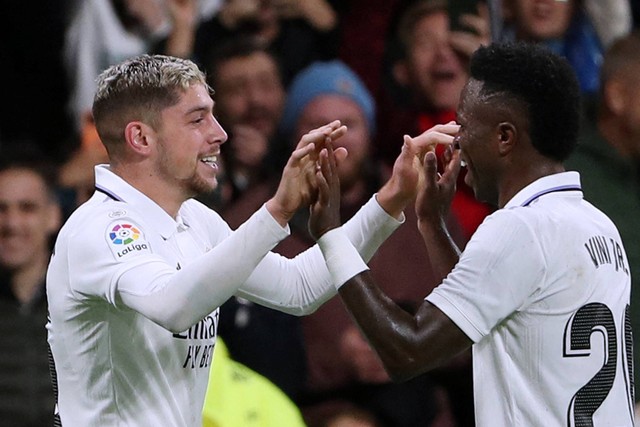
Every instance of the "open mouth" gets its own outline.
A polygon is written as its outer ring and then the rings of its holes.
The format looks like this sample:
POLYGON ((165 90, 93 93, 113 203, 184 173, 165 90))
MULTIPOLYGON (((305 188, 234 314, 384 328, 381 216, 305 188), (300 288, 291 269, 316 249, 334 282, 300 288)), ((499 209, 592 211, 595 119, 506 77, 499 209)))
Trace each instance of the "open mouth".
POLYGON ((210 155, 212 156, 207 156, 200 159, 200 161, 212 167, 217 166, 217 155, 210 155))

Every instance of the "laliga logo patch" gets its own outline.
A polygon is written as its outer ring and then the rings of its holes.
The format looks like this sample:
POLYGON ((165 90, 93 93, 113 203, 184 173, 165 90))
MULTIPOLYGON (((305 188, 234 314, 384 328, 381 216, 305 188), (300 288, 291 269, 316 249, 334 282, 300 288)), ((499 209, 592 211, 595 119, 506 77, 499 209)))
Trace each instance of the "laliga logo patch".
POLYGON ((125 255, 143 251, 149 251, 149 246, 145 240, 143 234, 137 226, 128 222, 114 222, 107 229, 107 238, 110 243, 109 246, 116 259, 120 259, 125 256, 125 255))
POLYGON ((117 224, 114 226, 109 234, 110 239, 114 244, 121 245, 126 245, 132 243, 137 240, 140 236, 140 231, 136 227, 131 224, 125 223, 121 224, 117 224))

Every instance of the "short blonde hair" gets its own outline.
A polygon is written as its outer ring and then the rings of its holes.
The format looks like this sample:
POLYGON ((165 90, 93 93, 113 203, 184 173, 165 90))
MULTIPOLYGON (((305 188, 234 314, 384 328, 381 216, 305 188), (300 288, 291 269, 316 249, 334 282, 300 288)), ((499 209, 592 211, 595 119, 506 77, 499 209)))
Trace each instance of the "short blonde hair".
POLYGON ((97 88, 93 103, 93 114, 98 134, 110 153, 124 138, 124 130, 129 121, 140 120, 152 126, 157 126, 160 111, 177 103, 181 94, 192 85, 200 84, 208 88, 204 73, 190 60, 161 55, 141 55, 112 66, 101 73, 97 80, 97 88))

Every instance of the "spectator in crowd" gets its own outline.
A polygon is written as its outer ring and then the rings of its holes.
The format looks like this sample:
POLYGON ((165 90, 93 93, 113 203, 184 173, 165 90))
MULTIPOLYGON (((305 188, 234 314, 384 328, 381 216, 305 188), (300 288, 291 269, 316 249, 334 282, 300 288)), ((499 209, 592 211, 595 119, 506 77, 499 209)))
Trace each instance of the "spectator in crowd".
MULTIPOLYGON (((612 219, 619 229, 628 257, 633 289, 637 289, 640 284, 640 228, 637 220, 640 208, 640 34, 637 30, 614 42, 606 52, 601 71, 601 85, 598 96, 584 97, 584 109, 579 143, 574 153, 566 162, 567 168, 579 171, 585 188, 585 196, 612 219)), ((640 319, 633 307, 640 306, 640 294, 632 291, 631 316, 632 326, 636 331, 640 330, 640 319)), ((640 366, 640 352, 635 352, 635 366, 640 366)), ((640 384, 639 370, 636 370, 636 384, 640 384)))
POLYGON ((255 36, 262 40, 271 50, 279 55, 278 59, 281 65, 283 81, 286 87, 294 75, 307 65, 315 60, 332 58, 337 55, 338 25, 338 17, 332 5, 326 0, 231 0, 224 2, 220 11, 212 18, 200 24, 196 36, 194 55, 199 61, 208 56, 207 52, 217 43, 244 35, 255 36))
POLYGON ((159 53, 188 58, 192 55, 196 30, 199 21, 210 18, 218 9, 218 0, 87 0, 77 2, 72 19, 67 30, 64 48, 64 62, 70 82, 70 109, 77 131, 81 133, 85 125, 91 126, 90 118, 91 106, 96 87, 95 81, 102 70, 129 57, 145 53, 159 53))
MULTIPOLYGON (((455 119, 455 109, 468 74, 467 67, 469 57, 473 51, 490 40, 488 11, 486 7, 480 7, 477 15, 468 15, 463 18, 470 31, 451 31, 446 0, 415 0, 402 5, 398 13, 397 24, 391 28, 393 35, 387 50, 388 90, 378 103, 381 108, 377 120, 379 130, 376 147, 377 155, 390 165, 402 146, 402 133, 417 134, 423 132, 438 123, 445 123, 455 119)), ((451 210, 462 227, 466 238, 470 238, 477 227, 491 210, 489 206, 475 200, 471 191, 464 183, 462 174, 451 210)))
POLYGON ((215 115, 229 134, 231 140, 223 154, 224 166, 227 189, 221 198, 221 207, 237 198, 241 193, 281 170, 290 150, 283 142, 277 133, 285 98, 285 92, 277 59, 267 48, 264 42, 254 37, 246 36, 220 42, 205 61, 209 86, 215 88, 216 96, 215 115))
POLYGON ((54 397, 49 370, 48 348, 46 338, 47 305, 45 294, 45 279, 47 264, 51 254, 52 239, 59 229, 61 216, 54 189, 55 177, 47 157, 42 156, 39 151, 24 143, 5 149, 0 153, 0 327, 2 335, 0 342, 0 419, 3 425, 18 427, 37 427, 53 425, 54 397))
POLYGON ((519 40, 542 43, 556 53, 565 57, 571 63, 578 78, 582 92, 592 94, 597 93, 599 82, 599 71, 604 50, 611 40, 627 33, 631 27, 629 0, 584 1, 577 0, 557 1, 523 0, 505 0, 503 9, 505 21, 501 40, 519 40))

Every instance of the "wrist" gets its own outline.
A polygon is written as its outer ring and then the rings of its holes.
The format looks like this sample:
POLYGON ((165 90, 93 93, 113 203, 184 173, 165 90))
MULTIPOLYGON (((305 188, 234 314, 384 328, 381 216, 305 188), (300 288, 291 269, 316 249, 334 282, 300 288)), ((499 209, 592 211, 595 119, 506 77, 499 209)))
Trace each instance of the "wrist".
POLYGON ((437 215, 431 216, 419 216, 417 220, 417 226, 419 230, 423 233, 427 232, 432 233, 436 233, 443 232, 448 233, 446 223, 444 218, 437 215))
POLYGON ((275 198, 270 198, 266 203, 266 207, 268 211, 271 215, 282 227, 286 227, 288 223, 291 219, 293 217, 293 213, 286 210, 275 198))
POLYGON ((376 199, 382 208, 386 213, 395 218, 400 218, 402 215, 404 210, 411 200, 413 195, 404 194, 396 188, 396 186, 392 177, 378 192, 376 196, 376 199))
POLYGON ((327 232, 318 240, 318 244, 322 252, 334 286, 338 289, 346 282, 353 277, 362 272, 368 270, 367 266, 340 226, 327 232))

